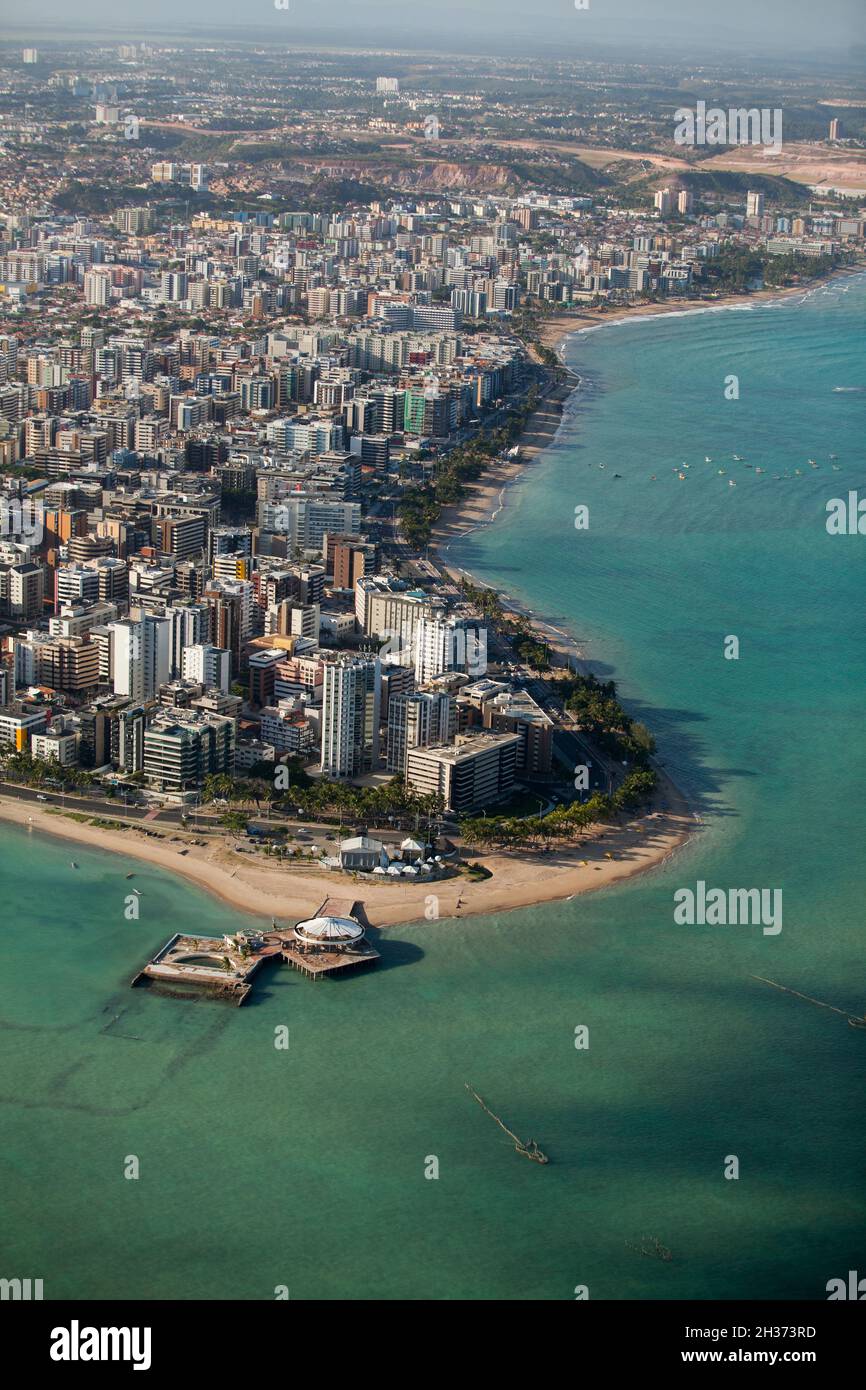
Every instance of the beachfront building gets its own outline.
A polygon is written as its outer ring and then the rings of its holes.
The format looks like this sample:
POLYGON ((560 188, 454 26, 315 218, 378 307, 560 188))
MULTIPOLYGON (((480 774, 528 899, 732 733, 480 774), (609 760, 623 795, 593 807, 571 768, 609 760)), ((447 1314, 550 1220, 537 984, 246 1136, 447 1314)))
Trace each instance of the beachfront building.
POLYGON ((554 721, 527 692, 521 691, 500 691, 482 705, 484 727, 496 732, 516 732, 520 738, 517 760, 517 769, 526 776, 548 776, 552 769, 554 721))
POLYGON ((437 795, 442 798, 445 809, 457 813, 470 813, 484 809, 509 795, 514 785, 520 735, 512 733, 481 733, 468 735, 459 735, 453 744, 448 745, 413 749, 408 752, 406 766, 406 782, 415 790, 424 795, 437 795))
POLYGON ((388 858, 383 843, 366 835, 348 838, 340 843, 339 852, 340 869, 352 871, 369 872, 378 867, 388 867, 388 858))
POLYGON ((378 656, 355 656, 346 655, 324 662, 323 701, 321 727, 321 770, 324 775, 334 777, 355 777, 373 771, 379 764, 379 742, 381 665, 378 656))
POLYGON ((166 792, 178 792, 198 786, 209 775, 234 772, 235 723, 233 719, 217 716, 204 716, 173 710, 164 717, 158 716, 144 734, 144 770, 147 780, 159 790, 166 792))
POLYGON ((0 747, 7 747, 19 752, 28 750, 31 737, 47 728, 48 721, 46 708, 38 705, 32 705, 22 701, 16 701, 0 708, 0 747))
POLYGON ((61 766, 72 766, 76 764, 78 756, 78 740, 74 733, 61 730, 49 730, 32 736, 30 750, 32 758, 47 761, 52 761, 61 766))

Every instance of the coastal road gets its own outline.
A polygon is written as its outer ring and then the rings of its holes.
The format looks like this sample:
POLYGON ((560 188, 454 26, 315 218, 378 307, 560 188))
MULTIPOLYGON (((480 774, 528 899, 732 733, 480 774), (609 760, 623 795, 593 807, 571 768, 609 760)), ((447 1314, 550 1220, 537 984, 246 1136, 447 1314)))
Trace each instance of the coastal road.
MULTIPOLYGON (((146 823, 156 829, 180 826, 182 817, 186 813, 188 820, 186 830, 194 834, 195 830, 224 829, 219 823, 222 810, 211 813, 199 807, 189 807, 184 811, 177 807, 160 808, 149 804, 124 806, 122 800, 101 799, 65 793, 62 797, 60 791, 23 787, 17 784, 0 781, 0 794, 15 798, 26 804, 31 803, 43 811, 53 807, 67 811, 141 822, 155 810, 159 813, 146 823)), ((329 839, 351 835, 356 822, 349 817, 342 825, 325 822, 314 822, 274 812, 269 817, 266 812, 245 808, 248 823, 263 827, 270 825, 287 829, 298 838, 329 839)), ((377 837, 390 841, 398 841, 415 832, 410 823, 407 829, 396 826, 370 827, 377 837)))
POLYGON ((609 792, 621 777, 622 769, 592 748, 575 731, 557 728, 554 734, 554 742, 558 753, 573 767, 583 764, 590 766, 590 777, 591 789, 609 792))
MULTIPOLYGON (((106 815, 141 820, 154 808, 149 805, 124 805, 122 797, 110 799, 82 796, 56 789, 31 788, 0 781, 0 793, 27 803, 36 803, 42 809, 52 806, 62 809, 102 816, 106 815)), ((160 812, 159 822, 172 821, 179 823, 181 814, 179 809, 172 808, 160 812)))

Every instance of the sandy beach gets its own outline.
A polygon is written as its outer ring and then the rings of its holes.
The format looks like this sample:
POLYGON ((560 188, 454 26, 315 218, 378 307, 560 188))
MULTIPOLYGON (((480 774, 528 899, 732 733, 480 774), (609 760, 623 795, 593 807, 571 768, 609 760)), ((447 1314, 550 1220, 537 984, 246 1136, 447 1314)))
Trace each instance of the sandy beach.
MULTIPOLYGON (((373 927, 390 927, 424 919, 470 917, 558 901, 609 886, 660 865, 700 828, 699 819, 680 790, 660 771, 659 791, 652 814, 618 825, 601 826, 586 834, 579 845, 543 853, 487 853, 470 856, 491 870, 491 878, 475 883, 462 876, 424 883, 379 882, 322 869, 313 864, 275 866, 263 857, 236 853, 231 836, 211 836, 207 845, 192 845, 192 835, 180 835, 183 845, 167 838, 180 832, 166 825, 164 840, 146 836, 137 826, 112 831, 0 795, 0 819, 120 855, 119 873, 133 859, 182 876, 239 910, 270 922, 297 921, 314 914, 328 896, 360 900, 373 927)), ((460 570, 448 562, 449 541, 493 522, 506 504, 507 490, 554 442, 566 403, 578 383, 571 374, 545 395, 520 436, 520 460, 493 463, 464 501, 444 509, 433 533, 432 554, 454 579, 460 570)), ((800 294, 813 285, 705 301, 690 301, 556 316, 543 323, 542 341, 559 349, 572 331, 622 318, 737 305, 800 294)), ((530 620, 541 636, 582 665, 582 652, 570 635, 533 614, 530 620)), ((519 604, 505 597, 506 606, 521 612, 519 604)))
MULTIPOLYGON (((507 489, 555 440, 566 402, 579 385, 579 379, 570 371, 568 377, 550 391, 530 418, 519 441, 521 452, 520 460, 493 463, 478 482, 471 484, 468 497, 444 509, 433 530, 431 549, 438 557, 439 563, 455 578, 462 572, 448 558, 449 541, 492 523, 505 506, 507 489)), ((664 303, 594 310, 580 310, 547 318, 541 323, 539 334, 543 346, 554 349, 560 356, 570 335, 582 329, 595 328, 628 318, 644 318, 662 315, 733 308, 800 295, 838 278, 862 272, 866 266, 866 260, 852 266, 842 267, 805 285, 757 291, 747 295, 726 295, 713 300, 685 298, 664 303)), ((562 645, 571 647, 571 641, 557 629, 539 621, 534 624, 549 637, 552 633, 562 645)))
POLYGON ((448 543, 452 538, 464 535, 493 521, 505 504, 506 490, 553 442, 561 422, 564 405, 576 387, 576 379, 570 378, 556 386, 541 400, 537 409, 529 418, 519 441, 520 459, 492 463, 480 480, 471 484, 466 498, 443 509, 432 533, 431 549, 438 554, 439 563, 455 576, 459 571, 454 567, 449 567, 447 553, 448 543))
MULTIPOLYGON (((472 883, 463 875, 425 883, 382 882, 325 870, 309 862, 297 866, 275 865, 262 856, 237 853, 231 836, 210 836, 206 845, 192 845, 194 837, 155 820, 147 827, 165 834, 164 840, 147 835, 136 825, 112 831, 0 794, 0 819, 122 856, 117 872, 127 872, 129 861, 140 861, 182 876, 241 911, 269 922, 293 922, 313 915, 328 896, 360 900, 372 927, 389 927, 435 917, 469 917, 553 902, 607 887, 661 864, 696 831, 699 821, 681 792, 662 774, 653 814, 618 825, 606 825, 585 834, 581 844, 540 853, 481 853, 468 856, 491 870, 491 878, 472 883)), ((434 553, 445 550, 449 538, 490 523, 504 505, 506 490, 553 442, 575 382, 571 377, 551 389, 528 421, 520 440, 521 460, 493 464, 465 501, 444 510, 434 534, 434 553)), ((545 638, 580 660, 580 651, 570 637, 535 617, 533 624, 545 638)), ((446 553, 439 553, 439 563, 448 569, 446 553)), ((67 810, 74 809, 74 799, 67 797, 67 810)))
MULTIPOLYGON (((695 817, 677 789, 665 778, 655 814, 618 825, 602 826, 585 836, 581 845, 544 854, 488 854, 473 856, 491 870, 492 878, 472 883, 463 876, 422 883, 387 883, 307 865, 298 868, 271 864, 261 855, 236 854, 229 837, 215 837, 205 846, 192 846, 194 837, 165 826, 165 841, 147 837, 139 827, 115 830, 91 825, 7 796, 0 797, 0 820, 118 855, 118 874, 125 874, 134 860, 180 875, 241 911, 270 922, 273 917, 282 925, 312 916, 328 896, 361 901, 371 926, 386 927, 425 919, 475 916, 555 901, 602 888, 653 867, 667 859, 697 828, 695 817), (168 834, 180 837, 170 844, 168 834)), ((159 821, 149 823, 148 829, 159 829, 159 821)))

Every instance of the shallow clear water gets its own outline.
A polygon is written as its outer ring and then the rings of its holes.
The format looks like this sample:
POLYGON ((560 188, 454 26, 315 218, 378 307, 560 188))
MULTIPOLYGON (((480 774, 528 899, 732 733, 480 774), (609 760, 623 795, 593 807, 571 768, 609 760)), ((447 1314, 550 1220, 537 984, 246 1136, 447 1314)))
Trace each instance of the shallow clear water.
POLYGON ((601 895, 489 919, 421 924, 387 934, 383 968, 351 979, 313 984, 284 969, 265 977, 244 1009, 166 999, 127 988, 130 977, 171 931, 235 928, 238 916, 193 888, 135 864, 142 920, 124 920, 127 862, 76 847, 77 874, 67 846, 2 827, 2 1222, 2 1274, 44 1278, 46 1297, 270 1298, 281 1284, 296 1298, 568 1298, 584 1283, 593 1298, 811 1298, 863 1258, 866 1037, 839 1017, 754 981, 761 974, 856 1013, 866 1011, 862 871, 866 760, 863 730, 865 537, 828 537, 824 503, 866 482, 865 276, 775 305, 619 325, 572 339, 568 358, 588 381, 571 403, 557 446, 512 489, 498 523, 451 550, 457 561, 571 630, 658 734, 663 757, 706 820, 700 837, 664 869, 601 895), (701 878, 712 886, 782 888, 784 928, 675 926, 672 892, 701 878), (523 1161, 462 1088, 468 1079, 521 1136, 535 1136, 554 1161, 546 1169, 523 1161), (629 1248, 654 1235, 674 1252, 668 1264, 629 1248), (577 504, 590 506, 590 531, 573 529, 577 504), (739 375, 740 400, 724 400, 724 377, 739 375), (274 1028, 290 1026, 289 1052, 274 1049, 274 1028), (724 1180, 726 1156, 739 1156, 739 1180, 724 1180), (739 661, 722 657, 728 635, 740 639, 739 661), (589 1026, 589 1050, 574 1049, 576 1026, 589 1026), (139 1180, 123 1178, 127 1155, 140 1160, 139 1180), (439 1180, 424 1178, 430 1155, 439 1159, 439 1180))

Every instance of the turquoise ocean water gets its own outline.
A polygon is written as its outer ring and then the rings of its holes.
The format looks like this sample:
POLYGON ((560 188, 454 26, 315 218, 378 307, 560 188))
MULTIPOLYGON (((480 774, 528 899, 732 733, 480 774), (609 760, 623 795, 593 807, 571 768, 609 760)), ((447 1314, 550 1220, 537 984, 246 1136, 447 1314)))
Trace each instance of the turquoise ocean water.
POLYGON ((570 403, 557 445, 511 490, 499 521, 451 550, 455 560, 572 632, 658 734, 661 756, 703 814, 703 833, 667 867, 605 894, 482 920, 419 924, 387 935, 385 967, 347 981, 312 984, 285 970, 266 977, 245 1009, 159 998, 127 986, 142 961, 174 930, 236 928, 239 916, 183 883, 105 854, 70 847, 0 828, 2 1101, 0 1275, 44 1278, 46 1297, 271 1298, 280 1284, 295 1298, 569 1299, 585 1283, 592 1298, 811 1298, 866 1259, 866 1036, 840 1017, 755 982, 762 974, 850 1011, 866 1011, 863 832, 866 821, 866 740, 863 727, 866 537, 826 535, 825 501, 866 483, 866 275, 775 304, 621 324, 572 338, 566 356, 586 382, 570 403), (674 926, 672 892, 701 878, 711 886, 782 888, 784 928, 674 926), (518 1132, 536 1137, 553 1160, 547 1169, 522 1161, 462 1088, 468 1079, 518 1132), (123 918, 129 866, 142 893, 140 922, 123 918), (657 1236, 674 1254, 668 1264, 633 1251, 643 1236, 657 1236), (289 1052, 274 1049, 274 1028, 289 1025, 289 1052), (591 508, 588 532, 572 526, 578 504, 591 508), (739 637, 740 660, 723 659, 724 639, 739 637), (724 400, 724 379, 739 376, 739 400, 724 400), (574 1049, 576 1026, 589 1026, 589 1050, 574 1049), (723 1178, 727 1155, 739 1157, 740 1179, 723 1178), (128 1155, 139 1158, 140 1178, 123 1178, 128 1155))

